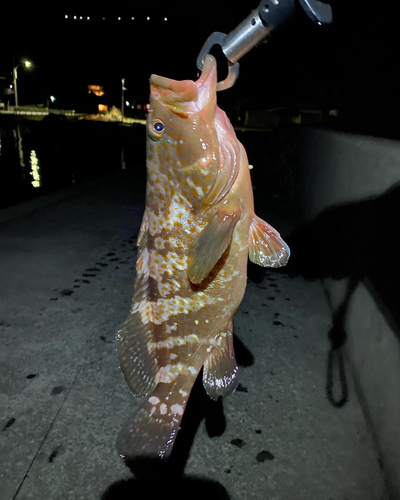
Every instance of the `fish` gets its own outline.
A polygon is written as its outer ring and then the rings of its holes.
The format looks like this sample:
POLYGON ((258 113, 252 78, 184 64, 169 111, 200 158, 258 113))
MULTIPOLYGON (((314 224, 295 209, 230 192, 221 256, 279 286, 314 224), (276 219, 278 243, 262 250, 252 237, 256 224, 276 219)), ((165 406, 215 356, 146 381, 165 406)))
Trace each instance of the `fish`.
POLYGON ((255 214, 248 158, 226 114, 217 105, 217 69, 215 57, 207 55, 202 72, 197 81, 187 80, 180 81, 156 75, 150 76, 150 104, 146 124, 146 159, 147 179, 145 208, 137 242, 136 278, 131 308, 127 319, 119 328, 116 339, 120 367, 127 383, 134 395, 145 398, 141 407, 124 425, 117 438, 117 448, 121 457, 130 460, 142 457, 168 459, 175 441, 192 387, 202 369, 202 380, 206 393, 214 400, 230 395, 238 386, 238 369, 233 346, 233 317, 241 302, 246 289, 248 260, 265 267, 279 267, 286 264, 291 252, 278 231, 255 214))

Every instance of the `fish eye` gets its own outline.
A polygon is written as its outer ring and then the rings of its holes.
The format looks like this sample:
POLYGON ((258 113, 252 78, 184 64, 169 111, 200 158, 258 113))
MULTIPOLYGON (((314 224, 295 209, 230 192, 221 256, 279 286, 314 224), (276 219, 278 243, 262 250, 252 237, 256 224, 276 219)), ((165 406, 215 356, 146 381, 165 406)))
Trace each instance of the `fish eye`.
POLYGON ((156 121, 153 126, 155 131, 159 133, 163 131, 164 129, 164 124, 160 121, 156 121))
POLYGON ((165 130, 165 126, 162 120, 161 120, 157 118, 150 122, 148 130, 151 139, 156 141, 161 139, 163 136, 165 130))

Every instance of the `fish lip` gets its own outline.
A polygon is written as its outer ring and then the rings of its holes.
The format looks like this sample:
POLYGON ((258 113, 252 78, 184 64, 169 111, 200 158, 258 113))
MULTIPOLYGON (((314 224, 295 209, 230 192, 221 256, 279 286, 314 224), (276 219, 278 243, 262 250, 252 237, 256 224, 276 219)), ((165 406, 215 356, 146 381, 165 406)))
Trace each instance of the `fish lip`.
POLYGON ((150 75, 150 96, 167 103, 183 103, 197 100, 198 96, 198 89, 195 83, 191 80, 185 80, 179 81, 154 74, 150 75))
POLYGON ((209 78, 214 76, 213 74, 216 70, 216 61, 215 57, 210 54, 208 54, 205 59, 202 71, 200 76, 196 82, 195 83, 198 87, 199 88, 206 83, 209 79, 209 78))
POLYGON ((195 84, 198 89, 197 107, 199 111, 208 106, 215 108, 216 100, 217 76, 217 70, 216 59, 212 55, 208 54, 205 59, 202 72, 195 84))

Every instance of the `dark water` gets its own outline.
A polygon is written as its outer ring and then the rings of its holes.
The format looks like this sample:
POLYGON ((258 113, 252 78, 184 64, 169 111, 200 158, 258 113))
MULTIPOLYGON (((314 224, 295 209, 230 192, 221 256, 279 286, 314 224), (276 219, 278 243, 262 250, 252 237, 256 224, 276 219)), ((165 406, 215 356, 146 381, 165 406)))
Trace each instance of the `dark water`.
MULTIPOLYGON (((145 170, 146 136, 145 127, 139 124, 130 126, 113 123, 86 121, 72 121, 52 119, 43 121, 15 120, 0 115, 0 209, 51 192, 122 169, 134 169, 138 182, 145 184, 145 170)), ((251 173, 256 206, 261 209, 264 205, 270 210, 274 205, 279 212, 291 210, 295 196, 294 178, 289 159, 290 149, 281 132, 250 132, 238 133, 238 138, 245 145, 250 163, 255 166, 251 173)))
POLYGON ((145 171, 145 127, 141 125, 126 126, 118 124, 81 121, 44 120, 40 122, 25 120, 14 120, 7 117, 0 117, 0 209, 29 199, 79 183, 86 180, 104 175, 120 169, 137 169, 142 179, 145 171))

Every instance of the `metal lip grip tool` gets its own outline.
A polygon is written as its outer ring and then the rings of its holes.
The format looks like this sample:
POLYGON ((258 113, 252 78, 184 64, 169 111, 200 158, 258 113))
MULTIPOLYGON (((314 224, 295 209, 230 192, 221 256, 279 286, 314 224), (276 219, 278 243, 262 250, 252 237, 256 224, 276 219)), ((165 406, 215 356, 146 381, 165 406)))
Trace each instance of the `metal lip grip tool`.
POLYGON ((224 90, 233 86, 239 74, 239 59, 248 52, 258 43, 266 37, 272 30, 281 25, 294 16, 298 5, 302 8, 313 21, 320 25, 324 24, 328 24, 332 22, 332 13, 331 6, 318 0, 262 0, 257 8, 251 12, 247 18, 228 34, 220 32, 214 32, 208 37, 199 54, 197 60, 197 68, 201 71, 203 67, 204 59, 214 45, 220 45, 221 48, 228 61, 228 75, 226 79, 218 83, 217 90, 224 90))

